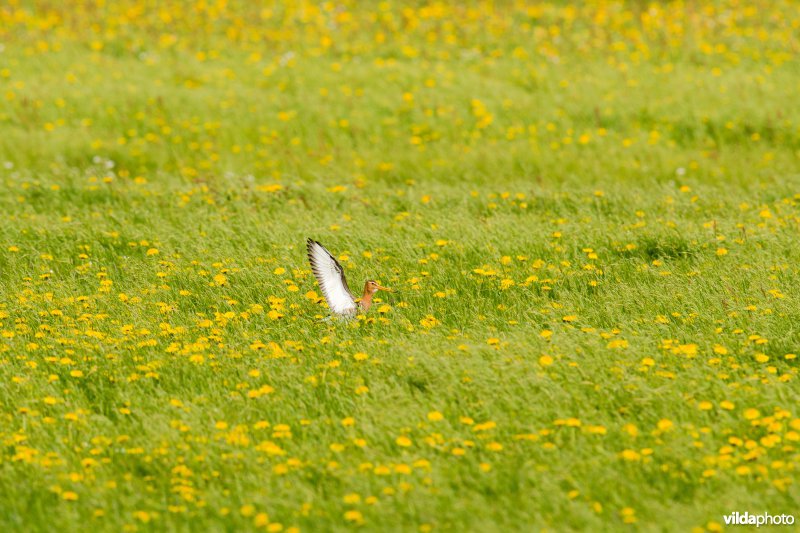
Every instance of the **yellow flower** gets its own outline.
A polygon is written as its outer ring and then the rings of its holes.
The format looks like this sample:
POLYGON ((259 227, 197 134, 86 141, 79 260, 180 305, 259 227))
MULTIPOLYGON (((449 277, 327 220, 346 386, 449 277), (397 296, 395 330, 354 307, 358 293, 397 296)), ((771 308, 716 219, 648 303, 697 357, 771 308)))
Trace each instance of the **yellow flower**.
POLYGON ((361 498, 359 494, 355 493, 352 493, 345 495, 343 499, 344 503, 349 504, 356 504, 360 502, 361 498))
POLYGON ((745 410, 743 414, 745 419, 749 420, 753 420, 758 418, 762 415, 761 414, 759 410, 754 408, 749 408, 745 410))
POLYGON ((398 436, 395 441, 398 446, 405 447, 409 447, 413 444, 411 440, 408 437, 404 436, 398 436))
POLYGON ((262 185, 256 186, 256 190, 260 192, 274 193, 282 190, 283 186, 279 184, 266 184, 262 185))
POLYGON ((420 325, 421 325, 427 329, 433 328, 440 323, 433 315, 428 315, 419 321, 420 325))
POLYGON ((635 523, 637 520, 635 514, 635 509, 628 507, 626 507, 620 510, 620 515, 622 518, 624 523, 635 523))
POLYGON ((634 450, 626 449, 620 455, 624 460, 629 461, 639 461, 641 457, 639 453, 634 450))

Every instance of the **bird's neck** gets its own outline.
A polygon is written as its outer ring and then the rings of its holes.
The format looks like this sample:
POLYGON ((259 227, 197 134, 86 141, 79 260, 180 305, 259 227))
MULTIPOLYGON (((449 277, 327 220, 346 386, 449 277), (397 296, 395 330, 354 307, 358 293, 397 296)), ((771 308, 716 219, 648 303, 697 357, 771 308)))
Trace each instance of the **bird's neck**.
POLYGON ((372 303, 373 293, 369 292, 366 287, 361 298, 359 304, 364 311, 368 310, 372 303))

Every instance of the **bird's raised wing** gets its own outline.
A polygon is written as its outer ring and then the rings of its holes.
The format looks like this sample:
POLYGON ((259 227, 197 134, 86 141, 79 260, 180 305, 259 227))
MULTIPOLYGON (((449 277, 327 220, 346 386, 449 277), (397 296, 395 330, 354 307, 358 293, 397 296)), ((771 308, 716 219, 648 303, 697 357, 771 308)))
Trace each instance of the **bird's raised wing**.
POLYGON ((342 267, 334 257, 318 242, 308 238, 307 243, 308 256, 311 267, 331 311, 338 314, 353 314, 357 309, 357 305, 348 287, 342 267))

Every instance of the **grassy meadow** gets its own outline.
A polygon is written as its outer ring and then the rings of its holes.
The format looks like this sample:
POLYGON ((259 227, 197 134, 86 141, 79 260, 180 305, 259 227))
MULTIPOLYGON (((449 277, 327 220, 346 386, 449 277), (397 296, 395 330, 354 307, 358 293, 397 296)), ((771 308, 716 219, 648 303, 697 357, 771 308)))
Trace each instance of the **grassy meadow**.
POLYGON ((0 8, 0 522, 3 531, 539 531, 721 531, 728 512, 800 514, 800 389, 796 354, 800 352, 800 3, 783 0, 525 2, 521 1, 411 2, 190 0, 6 0, 0 8), (305 256, 305 238, 316 238, 338 256, 355 291, 370 277, 395 289, 354 322, 324 321, 327 311, 305 256))

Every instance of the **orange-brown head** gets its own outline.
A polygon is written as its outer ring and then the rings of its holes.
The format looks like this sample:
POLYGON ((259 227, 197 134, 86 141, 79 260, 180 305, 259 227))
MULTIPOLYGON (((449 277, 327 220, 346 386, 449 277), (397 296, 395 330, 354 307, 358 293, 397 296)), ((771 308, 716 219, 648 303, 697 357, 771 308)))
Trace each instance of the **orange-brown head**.
POLYGON ((359 302, 359 304, 364 311, 368 310, 372 303, 372 298, 375 293, 381 290, 389 292, 393 292, 393 290, 382 286, 373 280, 368 280, 365 284, 363 294, 359 302))
POLYGON ((393 290, 389 288, 380 285, 373 280, 368 280, 365 284, 364 290, 364 294, 373 294, 380 290, 389 292, 393 292, 393 290))

